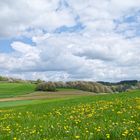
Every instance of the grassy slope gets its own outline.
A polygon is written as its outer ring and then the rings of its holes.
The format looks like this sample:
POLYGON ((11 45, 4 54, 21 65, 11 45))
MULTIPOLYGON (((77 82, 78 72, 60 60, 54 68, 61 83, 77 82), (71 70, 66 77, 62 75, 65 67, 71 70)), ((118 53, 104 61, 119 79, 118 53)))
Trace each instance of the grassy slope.
POLYGON ((102 139, 119 139, 124 140, 134 139, 134 138, 138 140, 140 135, 140 123, 139 119, 140 113, 139 108, 140 110, 140 91, 132 91, 134 92, 120 94, 104 95, 78 97, 70 99, 57 99, 42 101, 25 102, 25 104, 31 104, 29 105, 19 106, 15 107, 1 108, 0 111, 1 120, 0 125, 1 130, 0 131, 0 139, 5 139, 10 140, 16 137, 22 139, 28 139, 30 140, 35 139, 40 140, 44 139, 51 140, 60 139, 72 140, 76 139, 87 140, 93 139, 97 140, 102 139))
POLYGON ((29 93, 34 91, 35 87, 35 85, 34 84, 22 83, 0 83, 0 98, 5 98, 12 97, 25 94, 29 93))

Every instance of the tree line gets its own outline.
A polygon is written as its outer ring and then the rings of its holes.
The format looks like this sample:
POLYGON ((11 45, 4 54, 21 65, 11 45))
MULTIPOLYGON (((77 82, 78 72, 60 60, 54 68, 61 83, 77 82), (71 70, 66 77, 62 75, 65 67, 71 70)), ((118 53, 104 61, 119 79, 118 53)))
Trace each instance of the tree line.
POLYGON ((36 90, 41 91, 57 91, 58 88, 70 88, 77 89, 90 92, 101 93, 113 93, 122 92, 134 89, 140 89, 140 82, 139 82, 135 80, 131 81, 122 81, 114 84, 113 82, 113 84, 109 83, 109 84, 104 82, 104 83, 99 82, 85 81, 75 81, 61 82, 63 81, 55 82, 44 82, 38 81, 37 85, 36 90))

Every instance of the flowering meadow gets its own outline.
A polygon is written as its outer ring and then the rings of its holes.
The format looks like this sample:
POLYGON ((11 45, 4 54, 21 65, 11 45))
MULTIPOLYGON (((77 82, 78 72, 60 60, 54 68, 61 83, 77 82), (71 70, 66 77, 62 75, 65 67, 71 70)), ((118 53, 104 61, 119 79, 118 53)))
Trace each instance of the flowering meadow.
POLYGON ((114 140, 140 140, 140 91, 108 95, 87 96, 83 97, 79 97, 71 99, 59 100, 55 100, 50 102, 46 102, 41 103, 22 106, 0 108, 0 140, 109 140, 107 139, 114 140))

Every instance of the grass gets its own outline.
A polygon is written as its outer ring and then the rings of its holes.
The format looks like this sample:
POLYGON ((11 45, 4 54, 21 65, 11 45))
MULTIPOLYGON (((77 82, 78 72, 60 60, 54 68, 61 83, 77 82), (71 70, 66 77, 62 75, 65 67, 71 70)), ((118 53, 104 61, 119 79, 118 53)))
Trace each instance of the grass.
POLYGON ((0 83, 0 98, 4 98, 13 97, 26 94, 34 91, 35 89, 35 85, 34 84, 24 83, 0 83))
POLYGON ((77 98, 59 99, 34 101, 29 103, 23 103, 27 105, 18 104, 21 106, 12 107, 0 108, 0 140, 26 140, 24 139, 32 140, 91 140, 105 140, 109 139, 114 140, 139 140, 140 136, 140 91, 139 90, 126 93, 107 95, 86 96, 76 97, 77 98))
POLYGON ((12 101, 4 102, 0 102, 0 106, 1 108, 3 107, 7 107, 18 106, 23 105, 32 104, 36 102, 32 100, 22 100, 20 101, 12 101))

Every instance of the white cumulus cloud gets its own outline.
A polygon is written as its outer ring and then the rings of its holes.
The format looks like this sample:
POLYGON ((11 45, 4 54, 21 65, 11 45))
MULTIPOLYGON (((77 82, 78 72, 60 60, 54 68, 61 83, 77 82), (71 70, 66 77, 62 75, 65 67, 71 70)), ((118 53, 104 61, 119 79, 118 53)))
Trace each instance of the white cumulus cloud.
POLYGON ((11 76, 33 79, 40 78, 46 80, 99 80, 114 81, 126 79, 140 79, 139 68, 140 70, 140 60, 139 56, 140 52, 140 31, 139 33, 140 18, 139 14, 140 8, 140 0, 128 0, 124 1, 120 0, 50 0, 6 0, 4 1, 0 0, 0 10, 1 8, 0 17, 0 39, 11 39, 13 40, 11 44, 12 51, 9 53, 0 53, 0 64, 1 74, 11 76), (23 37, 26 37, 32 40, 33 44, 24 42, 24 40, 17 40, 23 37))

